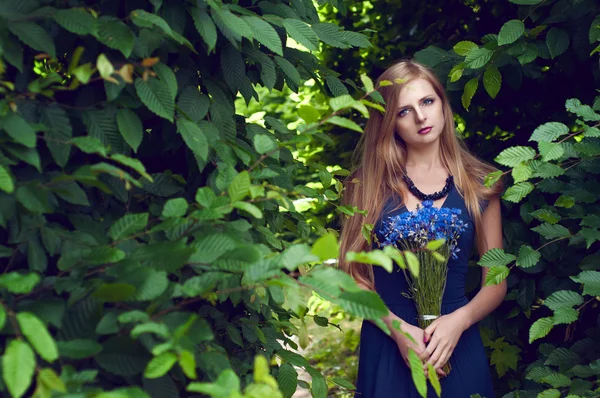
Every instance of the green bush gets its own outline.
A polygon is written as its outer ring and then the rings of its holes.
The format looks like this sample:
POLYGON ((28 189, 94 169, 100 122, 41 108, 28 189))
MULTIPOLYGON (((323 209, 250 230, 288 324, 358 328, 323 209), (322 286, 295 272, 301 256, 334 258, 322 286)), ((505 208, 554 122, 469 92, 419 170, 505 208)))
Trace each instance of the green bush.
POLYGON ((302 162, 296 154, 328 141, 320 129, 324 122, 358 128, 340 114, 352 106, 365 108, 363 103, 347 97, 326 102, 332 94, 323 89, 322 101, 329 114, 305 111, 315 117, 295 132, 273 116, 250 124, 237 114, 234 105, 238 92, 246 103, 259 98, 254 87, 296 91, 307 78, 322 83, 335 77, 312 53, 287 46, 289 38, 310 50, 317 50, 323 39, 341 47, 370 46, 365 35, 320 22, 313 1, 274 1, 245 6, 214 1, 116 1, 99 3, 26 0, 0 3, 0 217, 2 272, 0 276, 1 394, 13 397, 175 397, 198 393, 219 397, 290 397, 298 385, 294 365, 304 367, 313 377, 311 388, 315 397, 327 396, 326 379, 301 356, 289 350, 297 347, 291 337, 301 332, 290 320, 304 319, 307 309, 303 291, 316 291, 359 317, 377 318, 386 313, 378 295, 360 290, 346 274, 322 263, 338 254, 337 241, 314 215, 296 210, 298 202, 336 200, 343 186, 324 165, 302 162), (319 174, 322 186, 310 188, 297 182, 299 175, 319 174), (301 276, 298 267, 311 266, 311 273, 301 276))

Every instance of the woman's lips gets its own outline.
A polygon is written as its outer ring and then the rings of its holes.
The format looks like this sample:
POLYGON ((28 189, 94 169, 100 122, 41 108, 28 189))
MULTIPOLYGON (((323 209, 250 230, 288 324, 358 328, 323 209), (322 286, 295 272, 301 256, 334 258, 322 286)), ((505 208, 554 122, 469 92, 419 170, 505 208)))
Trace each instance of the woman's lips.
POLYGON ((432 128, 433 127, 426 127, 421 129, 417 132, 420 134, 426 134, 430 132, 432 128))

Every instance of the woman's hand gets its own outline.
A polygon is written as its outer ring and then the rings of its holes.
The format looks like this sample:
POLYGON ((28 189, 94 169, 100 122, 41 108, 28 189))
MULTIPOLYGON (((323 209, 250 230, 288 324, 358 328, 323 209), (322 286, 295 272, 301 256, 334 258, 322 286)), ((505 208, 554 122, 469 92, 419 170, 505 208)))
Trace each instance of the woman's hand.
POLYGON ((441 369, 448 361, 454 350, 462 334, 467 328, 467 323, 461 313, 456 311, 450 314, 441 316, 432 322, 424 331, 425 342, 429 343, 420 356, 421 360, 425 363, 425 370, 427 367, 426 363, 431 364, 437 370, 441 369))
MULTIPOLYGON (((394 338, 400 351, 402 357, 409 368, 410 366, 408 355, 409 349, 413 349, 420 358, 423 354, 426 348, 424 341, 424 330, 418 327, 406 323, 402 325, 402 330, 413 338, 414 342, 411 340, 401 332, 397 332, 394 338)), ((445 373, 440 369, 436 369, 439 376, 445 376, 445 373)))

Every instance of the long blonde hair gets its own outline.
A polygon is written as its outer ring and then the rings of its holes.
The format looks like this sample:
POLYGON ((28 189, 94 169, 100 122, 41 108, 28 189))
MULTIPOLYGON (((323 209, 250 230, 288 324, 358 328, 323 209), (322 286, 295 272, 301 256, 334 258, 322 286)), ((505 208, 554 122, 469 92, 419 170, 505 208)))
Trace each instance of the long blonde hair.
POLYGON ((344 257, 348 251, 370 251, 369 245, 362 235, 363 224, 375 224, 380 215, 384 203, 391 193, 396 193, 403 201, 402 185, 401 178, 407 158, 406 148, 395 132, 396 114, 400 91, 406 83, 421 78, 429 81, 442 101, 444 116, 444 127, 440 137, 440 149, 442 162, 454 178, 456 188, 464 198, 469 213, 475 225, 477 240, 482 240, 480 202, 499 194, 502 190, 502 183, 497 183, 490 190, 482 184, 485 176, 496 169, 470 154, 463 142, 456 136, 452 111, 443 86, 432 71, 426 67, 411 60, 403 60, 394 64, 380 75, 375 86, 384 99, 388 110, 384 114, 372 108, 363 134, 354 153, 356 168, 345 181, 345 192, 342 200, 344 204, 356 206, 360 209, 368 211, 366 217, 357 214, 349 218, 343 216, 339 265, 341 269, 353 276, 356 281, 374 289, 374 282, 372 266, 366 264, 347 262, 344 257), (389 81, 395 84, 381 86, 381 81, 389 81))

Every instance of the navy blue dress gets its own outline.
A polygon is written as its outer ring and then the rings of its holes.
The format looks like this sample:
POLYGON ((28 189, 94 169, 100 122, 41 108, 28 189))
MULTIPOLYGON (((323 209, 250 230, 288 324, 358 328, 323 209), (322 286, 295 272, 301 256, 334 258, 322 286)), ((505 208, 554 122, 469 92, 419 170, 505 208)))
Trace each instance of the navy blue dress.
MULTIPOLYGON (((364 320, 362 326, 361 333, 356 398, 416 398, 420 397, 414 385, 409 369, 405 363, 394 340, 369 321, 364 320)), ((442 398, 468 398, 475 393, 484 398, 495 398, 489 364, 476 323, 463 333, 450 359, 452 370, 448 376, 440 380, 442 388, 442 398)), ((443 298, 441 312, 447 315, 468 303, 465 293, 465 286, 468 262, 474 240, 473 222, 469 216, 463 198, 454 187, 448 195, 441 207, 462 209, 461 219, 469 225, 459 238, 458 246, 460 250, 456 259, 450 259, 445 292, 443 298)), ((403 272, 395 265, 391 274, 380 267, 374 267, 375 286, 378 293, 392 312, 408 323, 418 325, 416 308, 414 302, 400 294, 408 291, 408 285, 403 272)), ((407 211, 405 207, 394 210, 398 201, 392 197, 386 203, 381 216, 374 229, 380 242, 384 238, 377 232, 381 230, 382 219, 407 211)), ((430 384, 427 397, 437 397, 430 384)))

